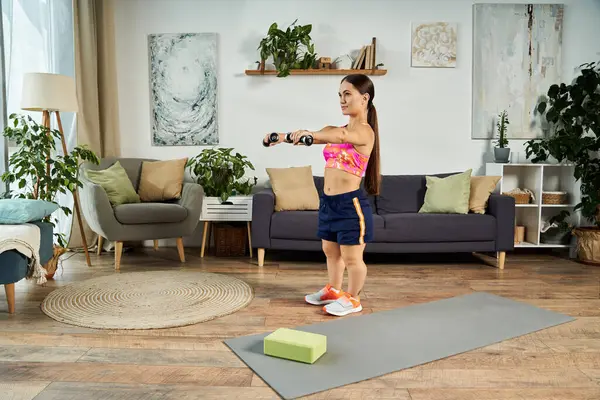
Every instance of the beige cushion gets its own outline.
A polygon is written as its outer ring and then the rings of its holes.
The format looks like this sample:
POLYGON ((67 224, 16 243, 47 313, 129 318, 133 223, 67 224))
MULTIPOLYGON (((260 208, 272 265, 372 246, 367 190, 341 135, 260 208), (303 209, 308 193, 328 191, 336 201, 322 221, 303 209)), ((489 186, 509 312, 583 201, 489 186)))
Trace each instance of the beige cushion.
POLYGON ((501 177, 502 176, 472 176, 471 181, 469 203, 469 208, 473 213, 484 214, 486 209, 489 197, 494 190, 501 177))
POLYGON ((138 192, 140 197, 143 202, 152 202, 179 199, 181 195, 184 177, 185 166, 187 162, 187 158, 173 160, 145 162, 143 161, 138 192))
POLYGON ((275 197, 275 211, 294 210, 319 210, 319 196, 315 185, 311 166, 304 166, 302 167, 276 168, 267 168, 266 171, 269 176, 270 181, 275 197))

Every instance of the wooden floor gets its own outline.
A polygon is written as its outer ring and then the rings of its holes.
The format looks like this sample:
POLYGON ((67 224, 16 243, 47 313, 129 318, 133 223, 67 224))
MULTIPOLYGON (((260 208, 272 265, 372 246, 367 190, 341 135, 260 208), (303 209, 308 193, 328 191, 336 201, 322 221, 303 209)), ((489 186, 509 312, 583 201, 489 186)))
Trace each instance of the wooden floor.
MULTIPOLYGON (((265 266, 260 268, 248 258, 231 259, 211 257, 199 258, 199 249, 186 249, 187 264, 179 264, 176 248, 123 253, 120 273, 144 270, 178 270, 182 268, 231 274, 253 285, 257 295, 248 307, 232 315, 192 326, 173 329, 137 331, 93 330, 60 323, 45 316, 38 308, 44 297, 56 288, 72 282, 114 273, 112 254, 92 257, 93 266, 87 268, 83 254, 75 254, 63 263, 54 280, 41 287, 27 280, 16 284, 16 314, 8 315, 4 292, 0 290, 0 399, 68 400, 73 399, 181 400, 196 399, 274 399, 279 397, 233 354, 221 341, 226 338, 329 320, 317 307, 303 304, 303 295, 320 287, 326 280, 325 264, 320 254, 267 254, 265 266)), ((550 254, 508 254, 503 272, 491 267, 472 255, 414 256, 368 256, 369 273, 363 296, 363 314, 441 299, 477 291, 485 291, 577 317, 576 321, 431 363, 310 396, 315 399, 334 399, 489 400, 496 399, 561 400, 600 399, 600 268, 590 267, 550 254)))

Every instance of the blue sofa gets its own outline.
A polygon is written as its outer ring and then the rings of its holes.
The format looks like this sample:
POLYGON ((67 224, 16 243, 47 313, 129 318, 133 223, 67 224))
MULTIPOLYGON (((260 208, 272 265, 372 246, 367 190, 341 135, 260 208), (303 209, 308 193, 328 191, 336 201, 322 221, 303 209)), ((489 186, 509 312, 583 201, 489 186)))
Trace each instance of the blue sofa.
MULTIPOLYGON (((7 300, 9 313, 14 313, 15 309, 15 283, 26 277, 29 263, 27 258, 22 254, 16 251, 7 251, 0 254, 0 284, 4 284, 7 300)), ((40 261, 42 265, 46 264, 53 256, 53 227, 49 222, 31 222, 39 227, 41 236, 39 253, 40 257, 40 261)))

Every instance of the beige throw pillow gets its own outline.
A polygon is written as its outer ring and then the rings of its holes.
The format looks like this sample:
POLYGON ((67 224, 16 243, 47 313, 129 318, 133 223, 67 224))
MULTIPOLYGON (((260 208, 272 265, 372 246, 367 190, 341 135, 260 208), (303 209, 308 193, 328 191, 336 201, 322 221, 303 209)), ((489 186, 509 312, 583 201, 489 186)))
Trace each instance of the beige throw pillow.
POLYGON ((178 199, 180 199, 182 190, 185 168, 188 158, 163 161, 143 162, 138 192, 140 197, 143 202, 157 202, 178 199))
POLYGON ((315 185, 311 166, 305 166, 303 167, 275 168, 267 168, 266 171, 269 177, 275 197, 275 211, 294 210, 319 210, 319 196, 315 185))
POLYGON ((494 190, 501 177, 502 176, 471 176, 471 185, 469 201, 469 208, 473 213, 484 214, 486 209, 489 197, 494 190))

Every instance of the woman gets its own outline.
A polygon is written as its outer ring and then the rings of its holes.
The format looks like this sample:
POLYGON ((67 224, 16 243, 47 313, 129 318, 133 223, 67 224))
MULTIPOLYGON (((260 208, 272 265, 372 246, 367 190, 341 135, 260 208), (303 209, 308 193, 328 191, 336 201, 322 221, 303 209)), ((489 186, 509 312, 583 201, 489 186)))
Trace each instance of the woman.
MULTIPOLYGON (((367 274, 367 268, 363 260, 364 245, 373 239, 372 211, 367 196, 360 186, 363 176, 365 180, 364 188, 368 194, 375 195, 379 193, 380 179, 379 141, 377 115, 373 102, 374 94, 374 85, 367 75, 353 74, 342 79, 339 91, 340 104, 343 115, 349 115, 349 123, 343 127, 328 126, 316 132, 302 130, 291 133, 294 145, 301 145, 301 136, 312 136, 314 144, 326 144, 323 152, 326 162, 324 176, 324 193, 320 200, 318 237, 322 239, 322 247, 326 256, 329 282, 319 291, 305 296, 305 302, 315 305, 324 305, 323 310, 332 315, 341 316, 362 311, 360 296, 367 274), (348 291, 341 291, 345 267, 348 269, 348 291)), ((285 135, 280 133, 278 142, 272 144, 285 143, 285 135)), ((268 134, 264 141, 268 141, 268 134)))

